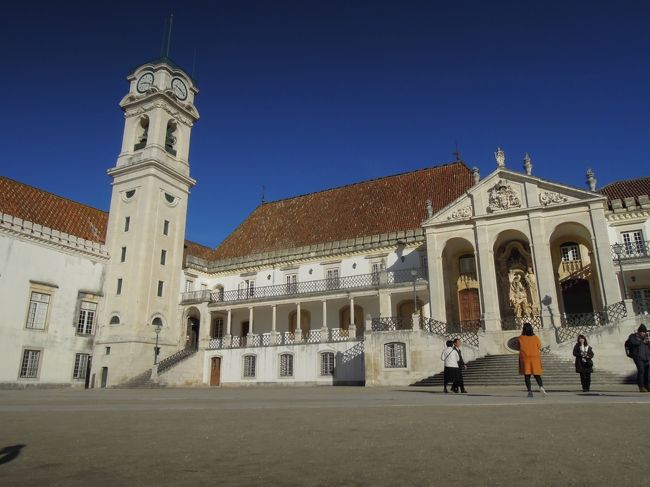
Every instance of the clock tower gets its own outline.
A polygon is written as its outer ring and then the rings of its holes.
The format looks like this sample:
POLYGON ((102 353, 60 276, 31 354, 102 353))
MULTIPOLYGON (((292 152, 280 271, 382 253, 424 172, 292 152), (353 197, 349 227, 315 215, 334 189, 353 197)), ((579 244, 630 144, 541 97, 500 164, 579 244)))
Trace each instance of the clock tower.
POLYGON ((104 278, 104 303, 100 330, 95 342, 93 365, 96 387, 117 385, 151 368, 154 362, 154 347, 157 339, 160 347, 160 359, 170 355, 185 345, 185 333, 181 326, 179 305, 187 205, 190 188, 195 184, 189 169, 189 146, 192 126, 200 117, 193 103, 198 90, 192 78, 166 56, 137 67, 127 78, 130 84, 128 93, 119 103, 126 116, 122 145, 115 167, 107 171, 112 180, 112 193, 106 242, 110 255, 104 278))

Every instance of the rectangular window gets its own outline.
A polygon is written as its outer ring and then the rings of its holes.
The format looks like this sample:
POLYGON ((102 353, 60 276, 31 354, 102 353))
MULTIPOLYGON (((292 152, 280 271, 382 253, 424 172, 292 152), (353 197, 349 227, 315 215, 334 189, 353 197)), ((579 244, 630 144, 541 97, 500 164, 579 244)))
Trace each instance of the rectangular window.
POLYGON ((580 260, 580 254, 578 245, 572 244, 564 245, 561 248, 562 257, 562 261, 567 262, 576 261, 580 260))
POLYGON ((185 283, 185 292, 189 292, 193 291, 193 281, 191 280, 186 280, 185 283))
POLYGON ((427 255, 421 253, 420 258, 420 266, 422 270, 422 275, 428 278, 428 259, 427 255))
POLYGON ((330 352, 326 352, 321 354, 320 367, 320 376, 333 376, 335 364, 334 359, 335 361, 334 353, 330 352))
POLYGON ((463 256, 459 258, 459 266, 461 275, 470 275, 472 276, 476 274, 476 268, 474 256, 468 255, 470 256, 463 256))
POLYGON ((20 373, 20 378, 37 378, 38 374, 38 370, 40 357, 40 350, 33 350, 25 349, 23 355, 20 373))
POLYGON ((166 220, 164 220, 163 231, 163 235, 168 235, 169 233, 169 228, 170 222, 166 220))
POLYGON ((626 256, 630 257, 639 256, 643 256, 645 253, 645 248, 643 239, 643 235, 641 230, 634 230, 636 231, 625 232, 621 233, 622 238, 625 249, 626 256))
POLYGON ((297 293, 297 274, 293 273, 295 274, 288 274, 285 276, 286 282, 286 292, 289 294, 297 293))
POLYGON ((385 270, 385 262, 382 258, 381 260, 373 261, 370 264, 373 285, 379 284, 380 280, 381 273, 385 270))
POLYGON ((111 353, 111 348, 112 347, 109 346, 105 347, 105 353, 106 355, 110 355, 111 353))
POLYGON ((130 218, 128 215, 126 218, 125 216, 124 231, 124 232, 128 232, 129 231, 130 223, 130 218))
POLYGON ((161 265, 165 265, 166 261, 166 250, 161 250, 161 254, 160 263, 161 265))
POLYGON ((247 279, 239 283, 238 293, 240 299, 245 299, 250 297, 254 297, 255 291, 255 281, 247 279))
POLYGON ((92 302, 82 301, 80 306, 80 310, 77 325, 77 334, 84 335, 91 335, 93 332, 94 319, 96 315, 97 303, 92 302))
POLYGON ((222 338, 224 334, 224 320, 221 318, 217 318, 213 321, 212 328, 211 337, 214 338, 222 338))
POLYGON ((339 268, 330 268, 326 270, 326 285, 327 289, 336 289, 340 288, 339 272, 339 268))
POLYGON ((26 326, 28 328, 41 330, 45 329, 50 299, 50 295, 33 291, 32 290, 26 326))
POLYGON ((406 368, 406 352, 405 343, 396 342, 394 343, 389 343, 384 345, 384 368, 406 368))
POLYGON ((123 279, 122 278, 118 278, 117 281, 117 287, 116 294, 119 295, 121 294, 122 290, 123 279))
POLYGON ((75 361, 73 373, 73 378, 79 380, 85 379, 88 369, 88 365, 90 354, 78 353, 75 356, 75 361))
POLYGON ((650 289, 634 289, 633 292, 633 300, 635 308, 636 313, 642 315, 646 315, 650 314, 650 289))
POLYGON ((256 374, 256 357, 253 355, 248 355, 244 357, 244 366, 243 377, 254 378, 256 374))
POLYGON ((289 354, 282 354, 280 357, 280 377, 293 377, 293 355, 289 354))
POLYGON ((158 297, 162 297, 163 296, 163 292, 164 282, 162 281, 158 281, 157 295, 158 297))
POLYGON ((127 249, 126 247, 122 247, 121 250, 121 262, 125 262, 126 258, 126 253, 127 249))

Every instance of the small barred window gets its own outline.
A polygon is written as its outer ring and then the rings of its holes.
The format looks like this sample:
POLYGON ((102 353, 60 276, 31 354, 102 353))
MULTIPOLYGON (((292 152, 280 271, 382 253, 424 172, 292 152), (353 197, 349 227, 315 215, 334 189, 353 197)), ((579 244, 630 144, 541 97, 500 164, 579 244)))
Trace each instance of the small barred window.
POLYGON ((280 357, 280 377, 293 377, 293 355, 289 354, 282 354, 280 357))
POLYGON ((253 378, 256 376, 256 356, 252 355, 248 355, 244 357, 244 368, 243 375, 244 377, 253 378))
POLYGON ((26 349, 23 353, 22 364, 21 362, 20 378, 37 378, 38 374, 39 361, 40 357, 40 350, 30 350, 26 349))
POLYGON ((393 343, 388 343, 384 345, 384 364, 385 368, 407 368, 406 353, 406 348, 404 343, 395 342, 393 343))
POLYGON ((335 360, 334 353, 330 352, 325 352, 320 355, 320 376, 332 376, 334 372, 335 360))

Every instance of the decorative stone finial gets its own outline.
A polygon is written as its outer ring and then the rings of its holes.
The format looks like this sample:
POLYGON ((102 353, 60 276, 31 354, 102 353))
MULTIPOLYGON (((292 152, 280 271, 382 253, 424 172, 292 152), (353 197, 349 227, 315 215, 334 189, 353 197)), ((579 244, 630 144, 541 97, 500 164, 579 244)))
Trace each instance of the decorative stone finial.
POLYGON ((427 199, 426 202, 426 208, 429 219, 430 218, 433 216, 433 210, 432 203, 431 199, 427 199))
POLYGON ((480 181, 480 177, 479 168, 475 166, 475 167, 472 168, 472 173, 473 179, 475 186, 480 181))
POLYGON ((589 168, 586 173, 586 181, 591 192, 596 191, 596 186, 597 180, 595 177, 593 170, 589 168))
POLYGON ((504 168, 505 166, 505 152, 499 147, 497 147, 497 149, 495 153, 494 153, 498 168, 504 168))
POLYGON ((532 173, 532 167, 533 169, 532 161, 528 153, 526 153, 523 160, 523 166, 526 173, 529 177, 532 173))

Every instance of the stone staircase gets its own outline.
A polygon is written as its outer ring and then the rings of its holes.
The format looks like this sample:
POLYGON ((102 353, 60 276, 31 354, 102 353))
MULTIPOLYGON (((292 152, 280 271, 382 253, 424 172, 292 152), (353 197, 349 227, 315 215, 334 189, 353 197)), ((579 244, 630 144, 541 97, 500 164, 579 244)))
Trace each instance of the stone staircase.
MULTIPOLYGON (((193 356, 197 353, 197 349, 183 349, 160 361, 158 365, 158 375, 160 375, 182 362, 193 356)), ((152 369, 148 369, 148 370, 115 387, 118 388, 160 388, 165 386, 151 380, 151 375, 152 369)))
MULTIPOLYGON (((468 368, 463 372, 465 386, 502 386, 523 385, 523 377, 519 375, 518 362, 518 354, 508 354, 506 355, 489 355, 467 363, 468 368)), ((563 358, 548 354, 542 356, 544 386, 551 388, 559 385, 580 388, 580 377, 575 371, 573 360, 563 358)), ((599 370, 597 361, 592 376, 592 387, 601 385, 633 383, 630 377, 599 370)), ((437 386, 442 387, 443 373, 441 372, 417 382, 412 386, 437 386)))

